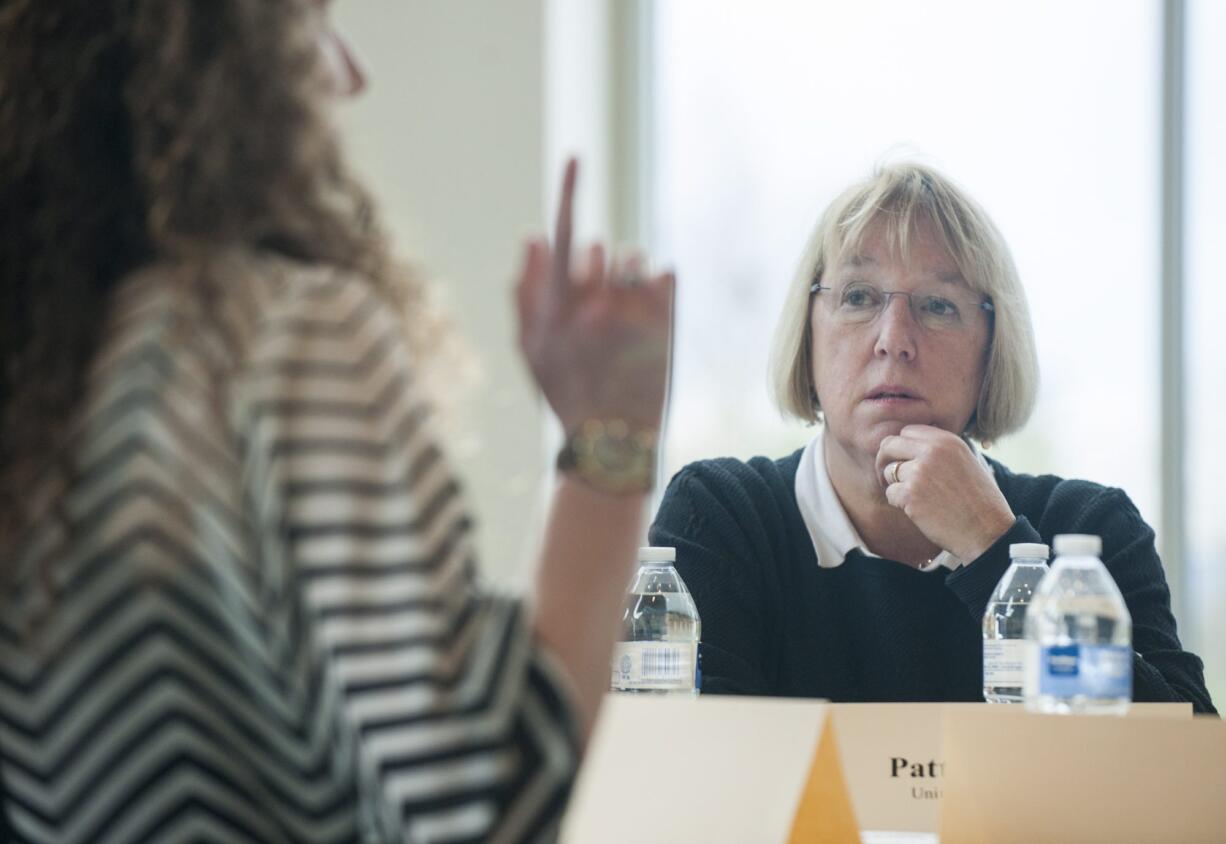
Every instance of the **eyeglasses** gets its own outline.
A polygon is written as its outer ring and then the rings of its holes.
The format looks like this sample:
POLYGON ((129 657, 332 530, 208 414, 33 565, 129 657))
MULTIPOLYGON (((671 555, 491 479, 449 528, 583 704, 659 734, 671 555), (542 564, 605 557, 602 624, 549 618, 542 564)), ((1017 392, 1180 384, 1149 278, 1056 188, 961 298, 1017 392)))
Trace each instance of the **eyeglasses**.
POLYGON ((825 290, 838 294, 831 299, 831 313, 841 322, 859 324, 871 322, 883 312, 893 296, 906 296, 913 318, 924 328, 935 331, 956 331, 968 327, 974 311, 981 310, 990 315, 994 313, 994 305, 987 299, 973 301, 957 297, 924 292, 885 291, 869 283, 853 281, 837 290, 814 281, 810 288, 811 295, 825 290))

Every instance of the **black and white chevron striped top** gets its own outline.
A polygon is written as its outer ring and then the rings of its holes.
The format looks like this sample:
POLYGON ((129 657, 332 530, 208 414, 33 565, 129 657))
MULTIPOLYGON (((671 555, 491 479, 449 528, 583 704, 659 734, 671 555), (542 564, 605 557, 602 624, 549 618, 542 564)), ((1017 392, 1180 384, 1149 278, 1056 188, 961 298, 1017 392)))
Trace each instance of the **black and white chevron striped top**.
POLYGON ((535 642, 520 603, 475 589, 469 516, 452 473, 433 438, 399 318, 370 285, 359 279, 274 258, 229 253, 217 262, 221 292, 205 307, 178 269, 149 269, 119 287, 73 446, 74 481, 51 476, 31 497, 43 517, 3 565, 13 574, 0 606, 0 748, 7 820, 18 840, 44 842, 162 842, 517 841, 551 839, 577 759, 576 732, 564 679, 535 642))

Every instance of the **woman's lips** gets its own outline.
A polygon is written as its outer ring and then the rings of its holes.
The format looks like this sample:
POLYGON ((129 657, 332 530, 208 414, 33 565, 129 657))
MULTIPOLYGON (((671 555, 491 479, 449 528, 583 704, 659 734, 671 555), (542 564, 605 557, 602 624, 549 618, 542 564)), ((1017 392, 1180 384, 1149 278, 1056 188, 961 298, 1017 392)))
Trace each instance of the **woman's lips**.
POLYGON ((878 385, 867 393, 865 400, 870 406, 884 409, 909 407, 923 401, 917 394, 900 384, 893 384, 887 383, 878 385))
POLYGON ((916 397, 898 394, 883 394, 869 397, 866 401, 873 406, 884 407, 900 407, 912 405, 922 401, 916 397))

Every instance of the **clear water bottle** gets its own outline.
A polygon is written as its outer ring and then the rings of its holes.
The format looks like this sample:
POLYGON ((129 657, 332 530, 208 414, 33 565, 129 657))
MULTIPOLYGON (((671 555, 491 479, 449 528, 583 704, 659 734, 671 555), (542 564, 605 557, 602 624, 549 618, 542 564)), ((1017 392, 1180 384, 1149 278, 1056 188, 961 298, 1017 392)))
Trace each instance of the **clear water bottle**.
POLYGON ((997 585, 988 603, 982 625, 983 647, 983 698, 990 703, 1022 703, 1026 645, 1025 632, 1025 618, 1036 588, 1047 573, 1048 545, 1036 543, 1018 543, 1009 546, 1011 564, 997 585))
POLYGON ((699 687, 698 654, 701 626, 695 603, 675 567, 676 551, 670 547, 649 547, 639 549, 640 564, 627 595, 622 621, 621 640, 615 646, 611 668, 611 689, 620 692, 659 694, 696 695, 699 687))
POLYGON ((1041 582, 1025 622, 1028 644, 1025 698, 1028 709, 1049 713, 1124 714, 1130 705, 1132 688, 1131 618, 1118 587, 1100 560, 1101 539, 1093 535, 1057 535, 1054 541, 1056 558, 1046 578, 1041 582))

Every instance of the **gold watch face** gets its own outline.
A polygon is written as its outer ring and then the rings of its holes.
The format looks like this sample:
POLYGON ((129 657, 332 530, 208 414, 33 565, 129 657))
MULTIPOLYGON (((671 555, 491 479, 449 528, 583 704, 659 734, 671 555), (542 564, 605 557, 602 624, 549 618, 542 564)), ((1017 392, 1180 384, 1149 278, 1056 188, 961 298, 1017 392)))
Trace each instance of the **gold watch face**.
POLYGON ((614 476, 637 476, 650 467, 652 461, 649 452, 643 451, 638 444, 628 439, 614 439, 606 436, 598 438, 590 444, 590 449, 580 455, 581 463, 587 463, 588 467, 614 476))
POLYGON ((580 476, 597 487, 613 491, 645 490, 650 488, 653 480, 655 460, 654 432, 632 433, 624 422, 616 420, 610 423, 594 422, 586 424, 573 436, 569 444, 573 464, 580 476))

